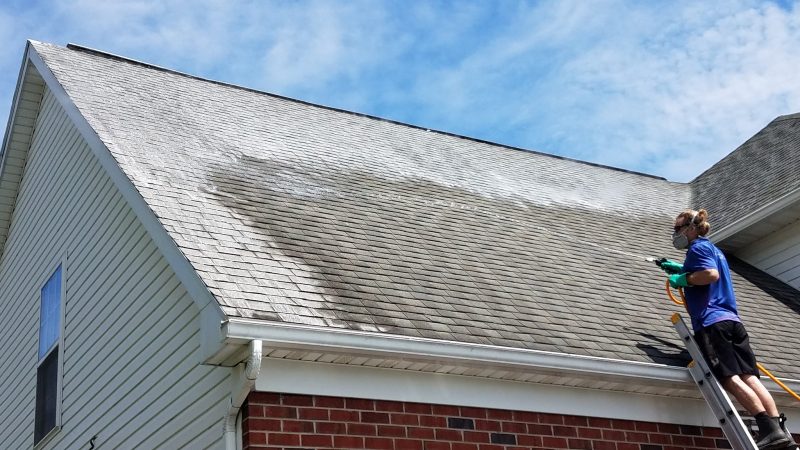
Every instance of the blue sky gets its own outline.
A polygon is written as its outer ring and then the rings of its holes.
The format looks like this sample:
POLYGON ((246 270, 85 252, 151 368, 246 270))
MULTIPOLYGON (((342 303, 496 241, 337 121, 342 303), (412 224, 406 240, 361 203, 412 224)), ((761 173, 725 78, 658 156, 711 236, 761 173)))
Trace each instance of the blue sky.
POLYGON ((308 1, 142 0, 4 0, 0 6, 0 106, 0 124, 6 125, 26 38, 63 45, 74 43, 209 78, 313 102, 500 143, 657 175, 676 181, 690 181, 781 114, 800 113, 800 1, 615 1, 573 0, 545 1, 308 1))

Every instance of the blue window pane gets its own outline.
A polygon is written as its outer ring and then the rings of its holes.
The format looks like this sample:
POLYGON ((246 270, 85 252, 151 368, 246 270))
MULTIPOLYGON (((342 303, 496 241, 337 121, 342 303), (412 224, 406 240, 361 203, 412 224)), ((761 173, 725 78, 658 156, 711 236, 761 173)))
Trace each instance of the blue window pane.
POLYGON ((60 332, 61 279, 61 266, 59 266, 41 290, 41 303, 39 343, 39 350, 38 355, 40 360, 44 357, 48 350, 59 340, 60 332))

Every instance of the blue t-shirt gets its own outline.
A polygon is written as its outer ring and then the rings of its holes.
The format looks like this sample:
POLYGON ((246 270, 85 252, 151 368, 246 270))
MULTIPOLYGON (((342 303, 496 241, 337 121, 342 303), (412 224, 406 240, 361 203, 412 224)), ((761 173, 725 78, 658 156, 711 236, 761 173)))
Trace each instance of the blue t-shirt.
POLYGON ((691 242, 683 264, 684 272, 694 272, 709 269, 716 269, 719 274, 719 279, 709 285, 691 286, 684 289, 687 307, 695 332, 714 323, 726 320, 740 321, 737 310, 736 301, 726 258, 720 250, 706 238, 700 237, 691 242))

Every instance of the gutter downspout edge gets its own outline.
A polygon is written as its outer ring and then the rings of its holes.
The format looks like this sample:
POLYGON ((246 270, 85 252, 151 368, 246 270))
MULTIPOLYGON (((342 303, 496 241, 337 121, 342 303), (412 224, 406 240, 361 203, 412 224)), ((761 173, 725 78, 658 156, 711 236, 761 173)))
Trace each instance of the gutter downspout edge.
POLYGON ((247 360, 232 368, 231 377, 231 393, 229 409, 224 419, 224 437, 226 450, 239 450, 237 439, 238 435, 237 422, 241 407, 254 386, 261 369, 262 353, 262 340, 250 340, 247 360))

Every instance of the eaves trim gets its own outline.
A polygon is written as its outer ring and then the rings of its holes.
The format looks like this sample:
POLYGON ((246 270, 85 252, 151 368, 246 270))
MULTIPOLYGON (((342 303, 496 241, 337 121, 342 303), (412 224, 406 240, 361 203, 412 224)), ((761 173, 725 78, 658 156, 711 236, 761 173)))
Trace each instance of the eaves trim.
POLYGON ((27 71, 28 54, 30 50, 30 43, 27 43, 25 49, 15 89, 4 135, 2 146, 0 149, 0 177, 2 174, 8 154, 8 148, 11 138, 13 125, 15 124, 15 118, 19 103, 22 89, 27 71))
POLYGON ((493 409, 498 410, 595 417, 697 426, 717 426, 717 422, 711 411, 699 396, 693 397, 635 393, 620 391, 579 388, 549 384, 529 383, 446 374, 402 371, 376 367, 358 367, 291 360, 265 359, 255 385, 255 391, 304 395, 341 397, 493 409))
POLYGON ((800 188, 786 194, 781 197, 750 213, 730 224, 711 234, 709 237, 719 244, 723 244, 725 240, 734 236, 738 233, 793 204, 800 201, 800 188))
MULTIPOLYGON (((220 331, 226 345, 244 348, 253 340, 261 340, 265 357, 271 349, 288 350, 301 352, 364 356, 391 361, 411 361, 460 367, 475 367, 490 368, 502 371, 555 374, 559 377, 587 381, 591 384, 604 385, 604 381, 614 380, 630 387, 621 389, 638 392, 637 387, 660 390, 682 385, 692 392, 697 389, 687 368, 648 363, 534 350, 447 341, 424 338, 271 322, 252 319, 231 318, 222 322, 220 331)), ((771 380, 763 379, 763 383, 781 405, 794 405, 793 399, 771 380)), ((783 383, 796 392, 800 391, 800 380, 782 379, 783 383)))
MULTIPOLYGON (((26 101, 26 89, 30 89, 27 93, 27 101, 32 101, 31 94, 35 91, 34 97, 37 111, 40 106, 43 87, 33 88, 31 78, 38 77, 35 70, 30 68, 28 62, 28 55, 31 45, 27 43, 25 49, 13 97, 0 153, 0 195, 3 199, 2 211, 0 211, 0 258, 4 255, 6 241, 11 230, 11 222, 16 204, 21 179, 24 172, 24 162, 27 158, 27 153, 35 124, 35 119, 29 119, 30 123, 26 127, 24 123, 27 119, 19 119, 18 114, 25 114, 19 110, 26 101), (8 160, 15 156, 20 157, 23 161, 23 166, 18 173, 9 173, 8 160), (15 140, 15 135, 24 135, 24 138, 15 140), (25 150, 20 150, 20 144, 25 145, 25 150), (27 128, 31 131, 20 131, 27 128), (21 140, 27 140, 24 144, 21 140), (14 150, 16 143, 18 147, 14 150)), ((28 112, 32 112, 29 106, 28 112)))
POLYGON ((520 349, 395 335, 383 335, 357 331, 284 324, 246 319, 232 318, 222 324, 222 333, 228 342, 244 342, 254 339, 262 340, 264 347, 366 355, 392 359, 419 360, 455 364, 487 366, 515 370, 537 370, 595 377, 599 375, 653 382, 692 383, 688 369, 651 363, 635 362, 603 358, 524 349, 520 349))

